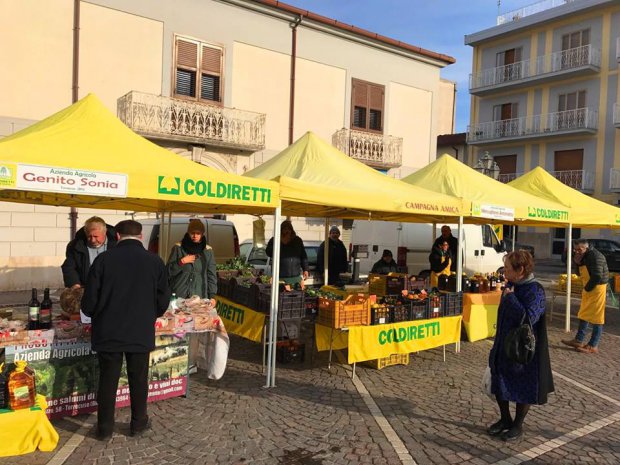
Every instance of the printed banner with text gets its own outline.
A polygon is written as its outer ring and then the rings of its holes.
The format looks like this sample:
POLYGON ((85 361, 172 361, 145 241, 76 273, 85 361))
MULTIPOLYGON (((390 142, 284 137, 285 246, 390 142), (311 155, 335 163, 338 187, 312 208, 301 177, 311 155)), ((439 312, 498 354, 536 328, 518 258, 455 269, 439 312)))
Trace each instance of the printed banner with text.
POLYGON ((254 342, 261 342, 263 329, 264 328, 266 315, 234 302, 233 302, 216 294, 216 309, 218 314, 223 321, 225 325, 227 332, 241 336, 254 342))
POLYGON ((425 350, 460 341, 462 316, 459 316, 436 318, 425 320, 416 320, 393 324, 366 326, 354 326, 349 328, 348 353, 348 364, 387 357, 393 354, 405 354, 425 350))

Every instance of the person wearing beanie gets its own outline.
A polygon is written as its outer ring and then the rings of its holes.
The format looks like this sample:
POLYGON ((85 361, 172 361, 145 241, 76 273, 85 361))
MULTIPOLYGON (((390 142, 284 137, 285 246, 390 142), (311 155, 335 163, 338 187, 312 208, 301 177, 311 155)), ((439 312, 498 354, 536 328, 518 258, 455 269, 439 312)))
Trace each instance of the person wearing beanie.
MULTIPOLYGON (((340 229, 336 226, 332 226, 329 232, 328 271, 328 280, 327 284, 332 285, 336 285, 341 284, 340 273, 345 273, 348 269, 348 264, 346 248, 340 238, 340 229)), ((317 272, 324 275, 324 263, 325 241, 321 243, 318 251, 317 260, 317 272)))
MULTIPOLYGON (((280 267, 279 274, 279 279, 290 285, 301 284, 304 280, 308 278, 309 267, 307 255, 303 241, 295 232, 292 223, 286 220, 281 223, 280 267)), ((268 257, 273 257, 274 238, 272 237, 269 241, 265 250, 268 257)))
POLYGON ((167 265, 171 289, 178 297, 187 298, 196 295, 204 299, 210 299, 215 306, 215 295, 217 291, 217 283, 216 264, 212 249, 206 242, 204 223, 198 219, 190 219, 188 229, 181 242, 175 244, 171 251, 167 265))
POLYGON ((371 273, 382 274, 387 274, 391 272, 398 272, 398 267, 396 262, 394 261, 392 253, 389 249, 385 249, 382 254, 382 258, 375 263, 371 269, 371 273))

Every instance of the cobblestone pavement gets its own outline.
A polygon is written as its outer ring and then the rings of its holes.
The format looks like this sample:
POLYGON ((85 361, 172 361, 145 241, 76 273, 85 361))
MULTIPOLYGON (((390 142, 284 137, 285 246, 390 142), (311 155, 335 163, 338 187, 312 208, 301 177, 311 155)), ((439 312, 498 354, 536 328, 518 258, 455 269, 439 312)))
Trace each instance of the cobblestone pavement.
MULTIPOLYGON (((620 325, 620 310, 609 308, 599 356, 580 354, 561 346, 560 340, 566 337, 563 319, 555 316, 549 330, 550 349, 556 390, 546 405, 532 407, 526 419, 524 438, 510 445, 485 435, 485 428, 498 418, 496 403, 482 394, 480 383, 492 342, 461 343, 461 353, 454 353, 454 346, 447 346, 445 363, 441 348, 412 355, 410 366, 395 366, 379 371, 358 364, 355 377, 352 381, 350 366, 335 363, 328 371, 326 353, 315 353, 302 364, 278 365, 276 389, 264 389, 260 345, 232 336, 228 369, 220 381, 208 380, 203 372, 191 375, 190 397, 171 399, 149 405, 153 428, 140 438, 128 437, 129 410, 125 408, 118 411, 116 432, 109 442, 98 442, 93 435, 94 415, 67 418, 53 422, 61 437, 57 450, 49 453, 37 452, 25 456, 0 459, 0 465, 181 464, 277 464, 300 465, 389 464, 562 464, 620 464, 620 325)), ((559 312, 564 303, 559 298, 555 309, 559 312)))

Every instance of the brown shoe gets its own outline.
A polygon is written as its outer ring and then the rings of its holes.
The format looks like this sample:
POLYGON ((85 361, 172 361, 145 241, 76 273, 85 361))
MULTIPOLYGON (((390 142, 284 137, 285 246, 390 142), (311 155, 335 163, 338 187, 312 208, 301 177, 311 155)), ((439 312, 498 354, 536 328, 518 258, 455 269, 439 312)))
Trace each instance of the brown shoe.
POLYGON ((589 345, 586 345, 582 347, 576 347, 576 350, 583 353, 596 354, 600 353, 598 347, 593 347, 589 345))
POLYGON ((561 340, 562 343, 568 346, 572 347, 576 349, 582 348, 586 345, 584 343, 579 341, 575 339, 571 340, 561 340))

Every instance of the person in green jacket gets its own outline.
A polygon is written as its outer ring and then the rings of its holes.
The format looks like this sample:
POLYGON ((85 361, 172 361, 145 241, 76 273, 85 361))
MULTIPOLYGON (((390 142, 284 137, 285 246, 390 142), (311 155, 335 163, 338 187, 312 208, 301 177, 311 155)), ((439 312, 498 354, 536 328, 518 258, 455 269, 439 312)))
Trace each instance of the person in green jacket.
MULTIPOLYGON (((180 243, 174 244, 169 257, 167 266, 171 290, 177 297, 186 298, 196 295, 204 299, 210 299, 212 306, 216 305, 217 280, 216 265, 212 249, 206 242, 205 233, 205 227, 202 221, 198 219, 190 219, 187 232, 180 243)), ((198 366, 204 368, 203 363, 206 359, 206 349, 207 333, 190 333, 189 337, 190 355, 188 370, 188 374, 196 373, 198 366)))
POLYGON ((217 283, 216 264, 212 249, 206 242, 204 224, 198 219, 192 219, 189 223, 187 232, 180 243, 174 245, 169 257, 167 266, 172 291, 177 297, 186 298, 197 295, 204 299, 210 299, 215 306, 215 295, 217 291, 217 283))

